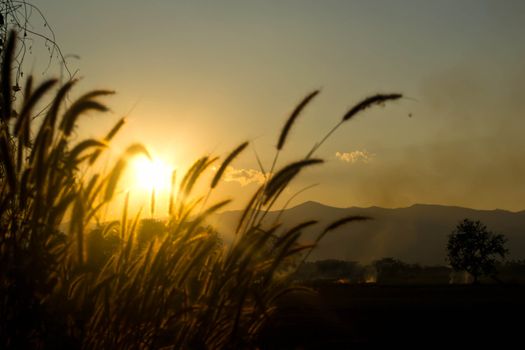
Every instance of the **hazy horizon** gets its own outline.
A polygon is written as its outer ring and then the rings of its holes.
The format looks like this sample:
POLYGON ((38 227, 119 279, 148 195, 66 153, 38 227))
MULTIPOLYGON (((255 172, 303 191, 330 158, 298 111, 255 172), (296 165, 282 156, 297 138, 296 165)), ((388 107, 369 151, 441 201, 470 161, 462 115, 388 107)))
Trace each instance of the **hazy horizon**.
MULTIPOLYGON (((349 208, 359 208, 366 209, 370 208, 395 209, 400 209, 409 208, 415 206, 427 206, 450 207, 454 207, 466 209, 471 209, 479 211, 491 211, 498 210, 507 211, 513 213, 519 213, 525 211, 525 209, 515 210, 509 210, 500 208, 486 209, 482 208, 468 207, 456 205, 445 204, 437 203, 414 203, 406 205, 394 207, 380 206, 375 205, 367 206, 359 206, 355 205, 347 206, 336 206, 325 203, 319 201, 311 200, 304 200, 306 201, 296 203, 286 208, 290 209, 309 203, 314 203, 322 205, 331 207, 344 209, 349 208)), ((278 208, 274 210, 282 210, 278 208)))
MULTIPOLYGON (((70 66, 82 80, 76 94, 94 88, 114 88, 119 94, 107 100, 114 113, 108 117, 85 118, 80 134, 98 137, 124 114, 129 121, 113 146, 115 155, 130 142, 141 141, 163 162, 181 171, 199 156, 209 153, 224 155, 245 139, 252 144, 230 169, 216 196, 237 198, 231 209, 242 208, 261 180, 254 149, 269 168, 279 131, 290 111, 306 93, 321 87, 321 94, 309 105, 294 127, 279 164, 301 157, 354 103, 375 92, 401 92, 406 98, 366 112, 346 125, 316 154, 327 161, 325 165, 302 174, 284 197, 316 182, 321 184, 298 196, 291 205, 311 200, 341 207, 357 206, 404 207, 417 203, 435 203, 481 209, 525 210, 525 162, 521 161, 524 147, 525 108, 519 99, 525 87, 525 44, 522 39, 525 20, 525 3, 518 1, 449 1, 433 2, 409 1, 253 1, 160 1, 156 2, 112 1, 67 2, 52 0, 38 5, 55 31, 57 42, 67 57, 70 66)), ((38 79, 46 60, 36 51, 25 60, 38 79)))

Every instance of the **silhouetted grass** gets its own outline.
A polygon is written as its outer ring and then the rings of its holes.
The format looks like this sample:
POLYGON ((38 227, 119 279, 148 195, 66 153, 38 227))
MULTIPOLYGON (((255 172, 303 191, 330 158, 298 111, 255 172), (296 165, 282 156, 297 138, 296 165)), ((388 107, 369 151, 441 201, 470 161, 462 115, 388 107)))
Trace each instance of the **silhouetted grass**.
MULTIPOLYGON (((0 140, 0 348, 7 348, 143 348, 233 348, 252 347, 262 326, 275 309, 277 300, 295 288, 289 277, 296 267, 299 258, 314 248, 316 244, 302 245, 300 241, 302 230, 316 222, 308 221, 284 232, 279 224, 263 227, 263 218, 284 190, 304 168, 323 162, 319 159, 306 158, 284 166, 273 174, 273 169, 246 207, 233 242, 225 246, 215 230, 205 223, 209 216, 229 203, 228 199, 196 209, 209 198, 192 192, 204 171, 219 159, 207 156, 198 159, 182 178, 177 190, 174 172, 170 198, 169 221, 141 223, 141 214, 129 215, 127 195, 119 221, 101 222, 101 213, 114 199, 120 178, 130 158, 138 154, 149 156, 146 147, 137 143, 127 148, 108 173, 80 172, 80 168, 95 165, 125 121, 121 119, 101 140, 89 139, 74 143, 71 136, 79 118, 88 111, 104 112, 109 109, 98 99, 113 92, 105 90, 90 91, 65 107, 65 98, 76 82, 71 81, 59 87, 45 116, 40 123, 33 123, 32 110, 58 83, 54 80, 48 80, 34 88, 32 79, 28 79, 20 112, 11 111, 10 78, 14 38, 12 33, 4 55, 1 80, 2 91, 0 140)), ((305 98, 296 108, 281 134, 277 150, 281 151, 293 123, 303 108, 319 92, 315 91, 305 98)), ((218 186, 225 169, 248 144, 243 142, 227 156, 209 186, 209 192, 218 186)), ((360 218, 350 218, 333 224, 320 233, 320 238, 333 227, 360 218)), ((156 198, 152 195, 152 213, 156 198)))

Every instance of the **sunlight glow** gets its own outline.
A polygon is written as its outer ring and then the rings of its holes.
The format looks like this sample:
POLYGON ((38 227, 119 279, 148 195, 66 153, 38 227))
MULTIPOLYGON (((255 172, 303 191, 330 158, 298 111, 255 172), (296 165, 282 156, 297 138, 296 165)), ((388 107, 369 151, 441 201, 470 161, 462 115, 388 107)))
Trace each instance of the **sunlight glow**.
POLYGON ((172 172, 174 167, 157 158, 150 160, 144 156, 134 159, 132 169, 133 177, 133 187, 137 189, 151 191, 153 188, 158 193, 170 191, 172 172))

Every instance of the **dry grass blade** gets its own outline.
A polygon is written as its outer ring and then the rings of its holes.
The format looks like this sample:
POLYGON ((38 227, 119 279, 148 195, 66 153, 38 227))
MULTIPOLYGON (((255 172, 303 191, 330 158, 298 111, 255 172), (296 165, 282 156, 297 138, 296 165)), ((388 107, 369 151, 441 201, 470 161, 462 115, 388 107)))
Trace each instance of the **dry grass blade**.
POLYGON ((75 200, 70 225, 70 233, 76 236, 77 240, 77 248, 78 264, 83 266, 84 258, 84 216, 84 205, 82 199, 80 197, 75 200))
POLYGON ((265 286, 270 282, 279 266, 283 263, 285 258, 289 255, 289 253, 292 248, 297 242, 299 235, 296 233, 289 238, 282 246, 275 257, 271 256, 271 264, 268 270, 267 269, 263 282, 265 286))
POLYGON ((295 248, 291 249, 286 253, 285 257, 287 257, 292 256, 304 251, 310 251, 318 246, 316 245, 318 244, 304 244, 306 245, 301 245, 295 248))
POLYGON ((117 122, 104 138, 107 141, 109 141, 113 139, 113 138, 118 132, 126 122, 126 118, 124 117, 117 122))
POLYGON ((26 105, 30 97, 33 90, 33 76, 31 75, 27 78, 24 90, 24 105, 26 105))
POLYGON ((259 169, 264 176, 266 181, 267 177, 272 174, 267 174, 260 158, 257 151, 256 150, 254 145, 252 144, 253 145, 252 150, 253 148, 253 152, 259 167, 259 169))
POLYGON ((69 154, 69 156, 68 163, 73 164, 77 163, 78 161, 77 157, 78 158, 81 153, 91 148, 99 149, 102 148, 106 148, 109 146, 106 142, 94 139, 89 139, 81 142, 73 148, 69 154))
MULTIPOLYGON (((71 80, 62 86, 58 91, 55 96, 40 128, 39 129, 35 138, 34 145, 35 148, 42 147, 48 148, 48 144, 53 140, 55 132, 55 127, 56 121, 58 117, 58 112, 61 104, 65 98, 67 94, 73 86, 77 80, 71 80), (47 144, 43 139, 47 136, 47 144), (44 134, 49 133, 49 136, 44 134)), ((35 153, 35 149, 32 149, 31 160, 33 159, 35 153)))
POLYGON ((379 94, 372 96, 366 98, 357 104, 344 115, 340 122, 335 125, 320 141, 316 143, 306 156, 305 158, 310 158, 324 143, 342 124, 360 112, 366 109, 375 105, 381 105, 389 101, 396 100, 402 98, 402 94, 394 93, 392 94, 379 94))
POLYGON ((197 166, 193 170, 188 178, 184 178, 188 180, 184 184, 183 192, 185 196, 188 196, 191 192, 195 184, 202 173, 212 164, 218 159, 217 157, 209 159, 209 157, 203 157, 197 162, 197 166))
POLYGON ((213 179, 211 183, 211 189, 215 188, 225 171, 227 167, 244 149, 248 146, 249 142, 244 142, 231 152, 225 160, 221 165, 213 179))
POLYGON ((152 217, 154 216, 155 212, 156 197, 155 194, 155 188, 153 188, 151 192, 150 205, 150 213, 152 217))
POLYGON ((204 197, 199 197, 192 200, 190 200, 186 202, 177 209, 179 209, 177 215, 178 223, 179 227, 191 220, 188 219, 192 216, 193 212, 198 204, 202 202, 203 198, 204 197))
POLYGON ((93 175, 88 184, 85 191, 87 198, 87 202, 91 207, 98 196, 104 186, 104 181, 100 181, 98 180, 102 178, 101 174, 96 173, 98 174, 93 175))
MULTIPOLYGON (((104 138, 104 141, 109 142, 110 142, 126 122, 126 118, 124 117, 117 122, 104 138)), ((91 165, 92 164, 97 160, 101 153, 101 150, 97 150, 97 151, 93 153, 89 160, 89 164, 91 165)))
POLYGON ((345 217, 334 222, 327 226, 324 230, 318 237, 315 242, 319 242, 325 234, 338 228, 346 224, 351 222, 360 221, 371 220, 371 218, 366 216, 359 216, 354 215, 346 217, 345 217))
POLYGON ((66 211, 76 198, 76 194, 74 193, 69 193, 58 201, 51 210, 50 218, 54 218, 50 221, 55 224, 58 225, 62 220, 63 216, 64 216, 66 211))
POLYGON ((100 177, 100 174, 94 174, 89 181, 87 187, 86 185, 85 191, 86 195, 90 196, 93 194, 92 192, 97 182, 100 177))
POLYGON ((304 192, 314 187, 320 185, 318 184, 312 184, 301 189, 296 192, 291 196, 288 198, 286 202, 280 210, 279 213, 275 219, 275 222, 279 222, 280 219, 285 210, 286 210, 291 202, 298 196, 304 192))
POLYGON ((29 177, 32 169, 30 168, 26 168, 28 169, 25 169, 22 175, 20 183, 20 203, 23 208, 27 205, 28 197, 28 191, 29 177))
POLYGON ((16 120, 14 131, 15 135, 19 136, 24 125, 29 125, 32 110, 41 98, 57 83, 57 79, 51 79, 44 82, 37 87, 34 92, 30 93, 30 95, 26 96, 26 100, 23 106, 17 121, 16 120))
POLYGON ((277 150, 281 150, 285 143, 287 137, 295 121, 302 111, 306 106, 321 90, 316 90, 306 96, 296 107, 288 119, 283 128, 280 135, 277 146, 277 150))
MULTIPOLYGON (((46 144, 50 136, 50 131, 47 127, 46 130, 43 134, 42 144, 36 145, 33 149, 36 155, 33 162, 35 170, 33 175, 35 180, 35 184, 37 188, 42 188, 48 173, 50 170, 49 166, 47 166, 46 161, 47 154, 48 148, 47 150, 46 144)), ((37 192, 40 193, 41 191, 37 192)))
POLYGON ((192 224, 187 229, 188 233, 191 233, 199 225, 210 215, 214 213, 221 208, 225 206, 231 202, 231 200, 227 199, 229 200, 224 200, 216 204, 215 204, 207 209, 201 214, 197 216, 198 217, 194 219, 192 224))
POLYGON ((108 90, 100 89, 98 90, 93 90, 87 93, 86 93, 79 98, 79 101, 90 100, 97 97, 111 95, 115 94, 115 91, 113 90, 108 90))
POLYGON ((17 124, 20 123, 20 126, 15 124, 15 134, 17 137, 21 137, 23 144, 27 147, 31 147, 30 132, 31 127, 30 125, 32 120, 31 115, 32 110, 37 103, 44 95, 47 92, 56 84, 57 80, 55 79, 51 79, 43 83, 33 92, 31 94, 24 105, 20 114, 18 117, 17 124))
POLYGON ((371 220, 371 218, 366 216, 359 216, 354 215, 346 217, 345 217, 334 222, 325 228, 324 232, 326 232, 334 230, 340 227, 341 226, 346 224, 350 222, 359 221, 371 220))
POLYGON ((213 241, 203 241, 200 251, 197 251, 197 255, 193 256, 190 262, 185 269, 181 272, 181 276, 179 280, 179 284, 184 283, 194 268, 198 268, 201 263, 206 259, 208 254, 216 247, 213 241))
POLYGON ((110 201, 113 197, 115 191, 119 180, 128 162, 124 159, 119 159, 113 168, 107 180, 106 191, 104 197, 105 201, 110 201))
POLYGON ((122 217, 120 227, 120 236, 122 240, 123 240, 126 235, 127 223, 128 219, 127 219, 129 203, 129 190, 126 194, 124 202, 124 206, 122 212, 122 217))
POLYGON ((275 244, 275 248, 279 246, 283 243, 288 240, 289 237, 297 233, 299 233, 304 229, 310 226, 317 224, 319 222, 316 220, 311 220, 304 222, 297 225, 288 230, 287 232, 280 237, 278 239, 275 244))
POLYGON ((379 94, 372 96, 366 98, 357 104, 346 113, 343 117, 342 121, 347 121, 360 112, 366 109, 375 105, 379 105, 383 104, 388 101, 398 100, 398 99, 402 98, 402 94, 394 93, 392 94, 379 94))
POLYGON ((193 163, 192 165, 187 171, 183 177, 181 182, 180 185, 180 191, 178 192, 185 192, 185 188, 187 187, 187 184, 190 180, 194 173, 206 163, 208 159, 208 156, 204 156, 193 163))
POLYGON ((133 228, 129 233, 127 242, 125 244, 122 257, 123 257, 124 261, 128 261, 129 259, 133 244, 134 241, 135 231, 133 228))
POLYGON ((281 188, 285 187, 303 168, 314 165, 323 163, 323 159, 305 159, 300 161, 292 163, 286 166, 274 175, 270 180, 267 185, 265 189, 265 199, 264 204, 266 204, 272 197, 278 193, 281 188))
POLYGON ((238 275, 238 279, 242 279, 243 274, 249 266, 252 261, 260 256, 260 252, 264 249, 264 245, 271 239, 269 238, 275 237, 275 233, 280 227, 280 225, 276 225, 268 230, 252 230, 253 238, 253 242, 249 242, 244 245, 237 259, 238 270, 237 275, 238 275), (259 233, 259 238, 257 238, 255 233, 259 233))
POLYGON ((16 173, 13 156, 11 152, 11 148, 8 140, 6 135, 2 133, 0 137, 0 154, 1 160, 7 179, 8 184, 11 191, 15 191, 17 182, 16 173))
POLYGON ((33 144, 30 155, 29 160, 30 163, 33 163, 35 155, 39 152, 42 147, 47 151, 52 140, 52 133, 53 133, 52 129, 44 124, 42 124, 39 130, 36 138, 33 144))
POLYGON ((240 219, 239 218, 238 224, 235 231, 237 235, 237 233, 238 233, 247 221, 248 223, 264 191, 265 187, 266 186, 261 186, 252 197, 244 209, 240 219))
POLYGON ((12 84, 11 75, 12 65, 15 48, 16 34, 14 31, 10 31, 6 45, 3 51, 3 57, 1 73, 2 105, 2 109, 1 114, 3 122, 7 122, 11 116, 12 109, 11 96, 12 90, 11 92, 12 84))
POLYGON ((229 199, 218 202, 218 203, 213 205, 206 210, 202 215, 203 218, 205 218, 218 210, 223 207, 230 203, 231 201, 232 200, 229 199))
POLYGON ((168 212, 170 216, 173 215, 174 211, 174 204, 176 185, 176 170, 173 170, 172 172, 170 190, 169 205, 168 212))
POLYGON ((60 128, 66 136, 70 135, 74 127, 79 116, 84 113, 91 110, 102 112, 107 112, 108 108, 104 105, 96 101, 90 100, 78 100, 68 109, 64 115, 61 123, 60 128))
POLYGON ((126 166, 129 158, 138 154, 142 154, 151 159, 150 155, 146 148, 141 144, 133 144, 127 148, 127 149, 117 162, 113 168, 107 180, 106 190, 104 198, 108 202, 113 196, 117 185, 122 173, 126 166))
POLYGON ((68 93, 72 88, 77 81, 78 80, 70 80, 61 87, 56 94, 50 107, 45 120, 44 124, 48 125, 54 129, 58 115, 59 110, 62 103, 68 93))

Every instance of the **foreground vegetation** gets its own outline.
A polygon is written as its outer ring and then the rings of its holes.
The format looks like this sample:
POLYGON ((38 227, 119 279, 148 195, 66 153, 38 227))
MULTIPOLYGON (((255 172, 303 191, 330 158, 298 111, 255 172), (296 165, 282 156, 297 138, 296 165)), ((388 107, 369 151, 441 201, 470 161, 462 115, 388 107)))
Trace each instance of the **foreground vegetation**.
MULTIPOLYGON (((0 309, 0 348, 9 349, 33 348, 238 348, 255 346, 262 327, 276 309, 278 300, 291 291, 302 288, 292 284, 290 274, 324 236, 341 225, 366 218, 357 216, 343 218, 321 230, 315 242, 305 245, 300 243, 301 231, 316 223, 309 220, 284 232, 278 224, 261 226, 265 217, 289 184, 303 169, 323 163, 321 159, 313 158, 316 151, 334 131, 356 115, 369 107, 401 98, 400 94, 378 95, 367 98, 350 109, 328 134, 315 144, 305 158, 278 168, 278 156, 284 147, 290 130, 303 109, 319 92, 314 90, 293 111, 281 132, 274 161, 263 184, 248 203, 238 224, 234 241, 226 247, 213 229, 206 226, 206 218, 230 202, 226 200, 207 205, 209 193, 195 194, 193 190, 201 175, 219 159, 207 155, 197 160, 178 182, 173 173, 168 222, 158 226, 158 234, 137 236, 141 215, 128 213, 126 198, 119 221, 103 222, 101 213, 114 199, 119 190, 119 180, 131 156, 149 153, 141 144, 130 145, 108 173, 95 171, 111 141, 124 125, 122 119, 101 139, 90 139, 74 142, 72 136, 79 118, 87 112, 104 112, 108 109, 99 99, 113 93, 106 90, 90 91, 67 105, 66 100, 76 82, 71 80, 57 89, 43 117, 35 119, 33 110, 44 102, 58 82, 52 79, 35 86, 31 77, 27 79, 18 109, 13 106, 11 73, 16 38, 12 33, 5 47, 1 76, 0 135, 0 309)), ((225 169, 249 144, 244 142, 225 157, 209 186, 209 192, 219 185, 225 169)))

